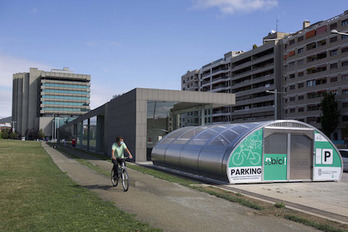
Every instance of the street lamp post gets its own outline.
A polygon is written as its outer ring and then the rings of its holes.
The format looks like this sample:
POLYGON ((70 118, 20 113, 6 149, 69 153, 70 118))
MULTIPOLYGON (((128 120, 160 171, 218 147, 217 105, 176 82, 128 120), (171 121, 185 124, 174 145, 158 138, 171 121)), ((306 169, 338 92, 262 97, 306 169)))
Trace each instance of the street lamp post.
POLYGON ((275 96, 274 103, 275 107, 274 105, 275 111, 275 115, 274 113, 275 117, 275 120, 277 120, 278 114, 277 110, 278 111, 277 103, 278 101, 278 94, 282 94, 286 92, 278 92, 277 88, 276 90, 275 88, 274 91, 268 90, 265 91, 268 93, 273 93, 275 96))

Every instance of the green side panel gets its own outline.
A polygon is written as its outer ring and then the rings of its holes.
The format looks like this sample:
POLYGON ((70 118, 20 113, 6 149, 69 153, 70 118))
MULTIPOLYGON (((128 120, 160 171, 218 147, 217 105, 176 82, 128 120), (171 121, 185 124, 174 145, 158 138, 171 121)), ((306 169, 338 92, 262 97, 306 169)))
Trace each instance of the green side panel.
POLYGON ((259 129, 242 141, 233 153, 229 161, 229 167, 244 167, 257 166, 261 166, 262 149, 263 145, 263 130, 259 129))
POLYGON ((264 154, 264 180, 287 180, 287 155, 285 154, 264 154))
POLYGON ((342 164, 340 156, 337 152, 334 146, 328 141, 323 141, 326 140, 322 136, 320 137, 321 133, 315 131, 315 166, 318 167, 342 167, 342 164), (319 140, 318 138, 319 135, 319 140))

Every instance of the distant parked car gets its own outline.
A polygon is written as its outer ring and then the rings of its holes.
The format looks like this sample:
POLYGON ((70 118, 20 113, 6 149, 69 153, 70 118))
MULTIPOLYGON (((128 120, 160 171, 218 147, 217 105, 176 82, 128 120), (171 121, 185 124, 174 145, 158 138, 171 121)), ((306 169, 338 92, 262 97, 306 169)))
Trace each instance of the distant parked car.
POLYGON ((339 151, 342 157, 343 163, 343 167, 345 172, 348 172, 348 149, 339 149, 339 151))

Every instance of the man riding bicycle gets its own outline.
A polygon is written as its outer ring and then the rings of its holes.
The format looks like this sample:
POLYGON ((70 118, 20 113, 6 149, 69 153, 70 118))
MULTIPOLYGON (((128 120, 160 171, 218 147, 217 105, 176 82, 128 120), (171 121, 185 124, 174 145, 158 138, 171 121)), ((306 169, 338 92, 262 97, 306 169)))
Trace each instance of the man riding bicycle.
POLYGON ((129 158, 132 158, 132 155, 126 145, 123 140, 123 137, 119 136, 116 138, 116 142, 112 145, 112 161, 114 165, 113 170, 114 168, 114 179, 117 179, 118 177, 118 164, 120 164, 121 165, 124 159, 124 150, 126 150, 129 155, 129 158))

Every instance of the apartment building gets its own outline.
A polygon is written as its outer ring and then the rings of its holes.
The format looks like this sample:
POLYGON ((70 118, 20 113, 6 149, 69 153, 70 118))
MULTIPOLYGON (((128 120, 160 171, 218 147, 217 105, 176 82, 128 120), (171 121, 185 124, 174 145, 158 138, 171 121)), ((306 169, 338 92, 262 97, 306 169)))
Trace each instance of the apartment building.
POLYGON ((230 83, 231 93, 236 94, 236 105, 232 107, 231 116, 231 122, 242 122, 265 121, 275 119, 275 110, 277 110, 277 119, 281 118, 280 117, 281 102, 276 100, 276 95, 271 92, 281 88, 281 54, 281 39, 288 35, 288 33, 274 32, 263 38, 263 45, 255 48, 236 57, 231 60, 231 85, 230 83))
MULTIPOLYGON (((211 92, 224 93, 230 93, 231 91, 230 80, 231 82, 231 73, 230 71, 231 59, 243 53, 242 51, 231 51, 223 55, 224 57, 209 63, 203 66, 199 69, 189 71, 181 77, 181 82, 182 90, 191 91, 211 92)), ((220 108, 208 109, 203 112, 198 111, 187 113, 182 119, 182 125, 190 126, 191 125, 196 125, 203 122, 198 121, 202 119, 201 114, 204 114, 205 121, 203 123, 209 124, 213 123, 226 122, 230 121, 231 107, 218 107, 220 108)))
MULTIPOLYGON (((281 49, 280 40, 289 34, 286 33, 274 32, 263 38, 264 44, 247 52, 240 51, 227 53, 220 59, 203 66, 199 71, 199 91, 205 92, 207 91, 225 93, 232 93, 236 94, 236 104, 232 107, 224 107, 212 109, 211 112, 205 112, 206 118, 206 123, 235 122, 246 122, 272 120, 274 119, 275 109, 279 110, 279 116, 281 101, 278 102, 278 107, 274 107, 275 101, 275 95, 271 93, 266 92, 267 90, 274 91, 275 89, 280 90, 281 68, 281 58, 282 54, 281 49)), ((187 74, 194 72, 192 71, 182 76, 182 81, 187 74)), ((188 119, 192 116, 188 114, 188 119)))
POLYGON ((342 14, 327 20, 318 22, 312 25, 307 21, 303 23, 303 29, 286 37, 283 41, 283 85, 282 96, 284 105, 283 112, 284 119, 296 119, 307 123, 319 128, 321 127, 320 121, 321 113, 320 105, 323 94, 328 91, 335 93, 338 103, 338 107, 341 114, 338 127, 332 137, 333 140, 342 140, 342 130, 348 123, 348 35, 333 33, 331 31, 348 32, 348 10, 342 14))
POLYGON ((187 91, 198 91, 199 89, 199 70, 197 69, 198 70, 189 71, 181 77, 181 89, 187 91))
POLYGON ((42 129, 46 136, 55 138, 55 132, 57 128, 74 119, 78 116, 84 114, 89 111, 90 97, 90 75, 80 74, 75 74, 67 68, 61 70, 57 69, 50 70, 51 72, 39 70, 36 68, 30 68, 30 72, 19 73, 13 74, 13 82, 12 119, 15 123, 14 127, 21 136, 25 136, 28 130, 38 130, 42 129))

